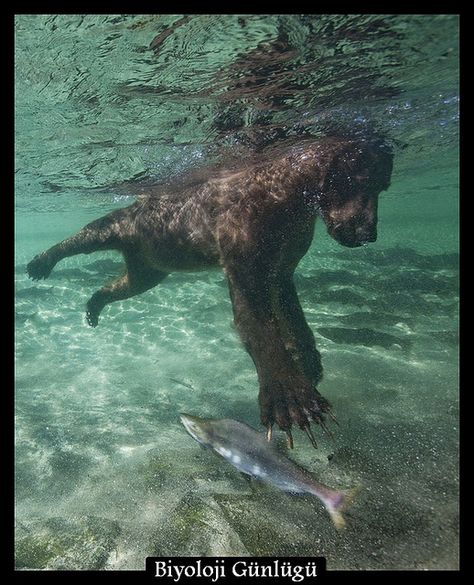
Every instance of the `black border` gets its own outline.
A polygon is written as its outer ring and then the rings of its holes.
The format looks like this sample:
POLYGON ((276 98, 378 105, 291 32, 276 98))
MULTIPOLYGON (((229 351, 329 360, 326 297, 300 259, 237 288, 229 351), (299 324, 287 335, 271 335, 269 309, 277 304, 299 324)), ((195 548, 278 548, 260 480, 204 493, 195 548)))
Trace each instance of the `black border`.
MULTIPOLYGON (((75 14, 79 13, 96 14, 138 14, 142 13, 179 14, 286 14, 307 13, 308 2, 291 3, 291 10, 285 11, 283 6, 263 5, 259 11, 255 2, 226 3, 218 6, 201 2, 172 4, 175 10, 167 10, 168 5, 153 5, 145 3, 114 3, 113 10, 97 10, 97 3, 90 5, 86 1, 76 6, 76 10, 64 10, 65 5, 49 2, 27 6, 23 3, 13 12, 9 12, 3 23, 8 22, 8 27, 2 36, 8 57, 4 62, 11 66, 11 77, 4 76, 3 90, 11 89, 11 116, 4 116, 3 121, 10 132, 12 161, 6 173, 7 183, 3 191, 2 227, 3 249, 10 251, 11 263, 7 266, 4 281, 11 283, 12 311, 3 314, 3 324, 11 318, 12 346, 3 343, 3 352, 11 350, 11 360, 6 361, 11 367, 11 391, 5 385, 2 390, 4 406, 1 411, 5 419, 2 425, 2 478, 1 482, 2 504, 1 524, 4 529, 2 572, 10 578, 18 582, 34 582, 39 578, 54 582, 58 581, 75 582, 96 577, 107 581, 151 579, 145 571, 145 553, 143 571, 72 571, 14 570, 14 529, 15 515, 14 492, 14 393, 15 383, 14 350, 15 331, 14 326, 14 183, 15 161, 14 122, 15 87, 14 66, 14 20, 17 14, 75 14), (8 281, 8 270, 12 272, 8 281)), ((326 3, 326 7, 333 10, 318 10, 317 14, 454 14, 460 16, 460 36, 461 50, 464 37, 463 31, 470 24, 468 15, 463 15, 465 3, 453 2, 448 3, 432 1, 426 4, 401 0, 397 2, 337 2, 326 3)), ((399 580, 414 578, 419 583, 430 582, 434 579, 452 580, 462 578, 467 571, 466 567, 463 531, 465 524, 462 514, 465 510, 463 503, 463 469, 461 465, 460 571, 448 570, 417 571, 413 570, 385 570, 331 571, 330 563, 323 579, 331 581, 361 579, 365 582, 380 583, 381 579, 389 577, 399 580)), ((460 461, 462 461, 464 427, 463 422, 464 412, 467 408, 465 397, 461 391, 460 440, 460 461)), ((462 156, 463 152, 462 143, 464 137, 461 124, 461 194, 463 173, 462 156)), ((181 583, 198 582, 203 585, 209 581, 202 579, 183 579, 181 583)), ((462 243, 462 212, 460 212, 460 234, 462 243)), ((466 113, 461 99, 462 121, 466 113)), ((217 583, 227 583, 228 579, 220 579, 217 583)), ((270 579, 262 579, 266 584, 270 579)), ((462 289, 462 274, 461 270, 461 293, 462 289)), ((460 353, 462 366, 462 348, 460 353)), ((74 8, 68 3, 67 8, 74 8)), ((461 72, 463 63, 461 56, 461 72)), ((461 252, 461 267, 463 257, 461 252)), ((461 339, 463 330, 461 325, 461 339)))

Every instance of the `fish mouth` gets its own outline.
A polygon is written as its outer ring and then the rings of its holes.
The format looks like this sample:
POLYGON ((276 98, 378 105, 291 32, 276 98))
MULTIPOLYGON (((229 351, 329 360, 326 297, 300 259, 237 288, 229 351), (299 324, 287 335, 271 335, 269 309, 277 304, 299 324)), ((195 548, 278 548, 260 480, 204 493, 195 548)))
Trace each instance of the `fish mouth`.
POLYGON ((185 428, 190 432, 196 428, 197 424, 196 417, 183 413, 180 413, 180 419, 185 428))
POLYGON ((204 419, 187 414, 183 413, 180 413, 180 417, 181 421, 185 428, 192 437, 196 440, 201 443, 208 443, 208 436, 204 426, 205 420, 204 419))

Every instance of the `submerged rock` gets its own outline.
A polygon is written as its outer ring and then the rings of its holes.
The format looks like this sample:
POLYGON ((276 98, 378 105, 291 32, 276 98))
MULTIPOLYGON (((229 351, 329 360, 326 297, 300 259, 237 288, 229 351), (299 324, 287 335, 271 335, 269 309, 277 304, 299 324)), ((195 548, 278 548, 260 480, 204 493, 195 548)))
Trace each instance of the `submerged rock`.
POLYGON ((17 538, 15 550, 15 569, 78 570, 97 570, 103 568, 110 554, 115 548, 115 543, 120 531, 118 523, 107 519, 93 516, 87 516, 78 518, 70 518, 54 517, 22 524, 17 531, 17 538))
POLYGON ((251 556, 312 556, 323 553, 325 540, 334 535, 335 530, 319 501, 311 495, 302 495, 294 496, 266 488, 263 492, 244 497, 235 495, 216 495, 216 500, 229 524, 238 535, 251 556))
POLYGON ((158 556, 170 555, 179 556, 217 556, 240 555, 245 556, 249 554, 238 535, 228 523, 220 508, 212 497, 199 497, 188 493, 165 522, 153 536, 153 555, 158 556))

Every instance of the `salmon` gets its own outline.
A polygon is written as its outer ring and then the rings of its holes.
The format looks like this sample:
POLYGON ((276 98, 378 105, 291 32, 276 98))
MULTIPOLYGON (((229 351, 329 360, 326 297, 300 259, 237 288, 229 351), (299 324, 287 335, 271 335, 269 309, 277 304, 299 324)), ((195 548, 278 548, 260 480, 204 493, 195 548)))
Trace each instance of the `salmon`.
POLYGON ((265 436, 246 424, 232 419, 209 419, 201 418, 187 414, 181 414, 180 418, 188 433, 197 441, 204 446, 210 448, 220 455, 240 471, 274 486, 286 492, 297 493, 307 493, 317 496, 324 504, 336 528, 341 529, 345 524, 342 512, 349 505, 358 488, 343 491, 331 488, 315 480, 308 471, 298 465, 283 454, 264 438, 265 436))

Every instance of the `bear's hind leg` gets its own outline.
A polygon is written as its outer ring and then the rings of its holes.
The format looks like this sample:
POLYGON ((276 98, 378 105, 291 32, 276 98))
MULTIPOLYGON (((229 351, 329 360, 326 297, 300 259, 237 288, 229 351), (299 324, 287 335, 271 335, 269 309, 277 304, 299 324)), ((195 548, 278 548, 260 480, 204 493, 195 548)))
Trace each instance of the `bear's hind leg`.
POLYGON ((166 272, 159 271, 155 269, 143 267, 140 263, 140 259, 134 255, 125 254, 127 273, 95 292, 87 303, 86 314, 87 323, 94 328, 98 325, 99 316, 103 308, 108 304, 116 301, 123 300, 142 293, 152 288, 161 282, 167 276, 166 272))

